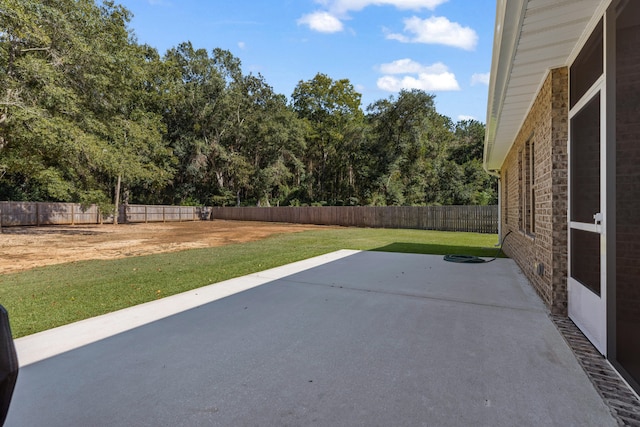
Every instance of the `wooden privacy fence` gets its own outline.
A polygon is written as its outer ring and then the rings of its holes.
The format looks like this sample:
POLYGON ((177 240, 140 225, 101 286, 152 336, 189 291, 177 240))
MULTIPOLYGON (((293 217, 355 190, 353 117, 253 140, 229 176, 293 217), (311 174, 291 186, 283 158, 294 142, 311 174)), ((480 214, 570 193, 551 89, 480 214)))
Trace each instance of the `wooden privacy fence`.
MULTIPOLYGON (((118 223, 127 223, 192 221, 210 219, 275 222, 381 228, 397 228, 488 233, 498 233, 498 206, 434 206, 412 207, 371 207, 365 206, 343 207, 209 207, 154 205, 121 205, 119 211, 118 223)), ((6 202, 0 202, 0 226, 43 225, 71 225, 113 223, 113 214, 104 218, 97 206, 93 205, 83 208, 80 204, 36 202, 6 202)))
POLYGON ((203 219, 208 219, 208 208, 189 206, 173 206, 151 205, 128 205, 121 208, 120 213, 119 222, 135 223, 146 222, 165 222, 188 221, 195 221, 203 219))
POLYGON ((0 204, 0 226, 42 225, 92 224, 100 223, 101 217, 98 206, 93 205, 83 209, 80 204, 64 203, 26 202, 14 202, 2 201, 0 204))
POLYGON ((396 228, 487 233, 498 233, 498 205, 491 206, 429 206, 371 207, 367 206, 311 207, 213 207, 211 214, 212 219, 298 223, 305 224, 331 225, 378 228, 396 228))
MULTIPOLYGON (((65 203, 31 202, 15 202, 1 201, 0 206, 0 226, 53 225, 71 225, 113 223, 113 214, 103 217, 98 206, 92 205, 83 208, 81 204, 65 203)), ((187 206, 139 205, 122 205, 119 209, 118 222, 123 223, 160 222, 193 221, 203 219, 208 219, 209 209, 201 207, 187 206)))

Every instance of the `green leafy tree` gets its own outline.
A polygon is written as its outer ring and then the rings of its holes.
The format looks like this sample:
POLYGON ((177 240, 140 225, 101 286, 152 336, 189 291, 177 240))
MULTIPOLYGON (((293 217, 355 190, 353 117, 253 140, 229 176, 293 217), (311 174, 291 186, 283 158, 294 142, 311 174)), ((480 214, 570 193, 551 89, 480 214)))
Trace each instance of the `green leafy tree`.
POLYGON ((433 95, 418 90, 402 91, 396 96, 372 103, 366 116, 361 109, 361 96, 347 79, 335 80, 322 73, 298 83, 289 102, 285 96, 275 93, 261 75, 243 74, 240 60, 224 49, 195 49, 190 42, 181 43, 161 56, 153 47, 138 44, 129 26, 131 12, 111 1, 77 0, 0 0, 0 199, 95 202, 104 205, 123 202, 238 205, 249 204, 369 204, 392 205, 495 203, 495 180, 481 169, 484 125, 473 120, 456 123, 436 111, 433 95))
POLYGON ((451 138, 451 123, 448 118, 437 113, 434 102, 434 96, 420 90, 400 91, 399 96, 376 102, 368 108, 368 117, 372 130, 370 144, 371 193, 377 204, 400 205, 415 205, 441 203, 441 197, 438 186, 437 171, 451 138))
POLYGON ((465 204, 484 205, 497 203, 496 179, 485 172, 482 166, 482 162, 484 143, 485 128, 484 124, 474 120, 459 121, 455 127, 454 141, 450 150, 449 159, 459 167, 458 177, 460 190, 452 198, 451 204, 465 204))
POLYGON ((450 159, 454 161, 458 164, 463 164, 474 159, 482 160, 484 146, 485 128, 484 124, 476 120, 464 120, 455 124, 454 140, 450 150, 450 159))
POLYGON ((212 198, 221 196, 225 190, 224 170, 229 159, 229 154, 221 142, 227 131, 223 111, 226 100, 226 83, 216 66, 215 62, 205 49, 195 49, 189 41, 171 49, 164 55, 164 85, 168 94, 164 99, 164 122, 167 127, 167 139, 178 160, 178 172, 169 189, 167 202, 180 203, 184 200, 196 200, 200 203, 207 204, 212 203, 212 198))
POLYGON ((356 158, 354 154, 361 139, 364 116, 361 107, 361 96, 347 79, 335 81, 326 75, 319 73, 312 80, 299 82, 292 95, 294 111, 306 122, 307 153, 305 157, 306 168, 309 175, 307 183, 307 196, 309 200, 322 200, 333 202, 349 196, 349 191, 353 185, 354 162, 356 158))
POLYGON ((2 79, 0 84, 2 116, 0 127, 2 181, 0 191, 6 197, 21 199, 93 202, 107 202, 114 191, 115 179, 122 176, 123 165, 127 165, 127 179, 129 183, 151 182, 160 187, 172 175, 166 160, 171 155, 162 144, 162 129, 158 117, 153 117, 139 101, 144 77, 144 58, 139 48, 132 40, 127 25, 131 15, 125 8, 106 1, 100 7, 90 0, 24 1, 1 0, 0 64, 2 79), (153 162, 162 159, 161 168, 153 162), (127 149, 132 144, 135 149, 127 149))
POLYGON ((269 206, 274 199, 277 204, 283 203, 293 195, 298 194, 305 174, 303 159, 306 147, 304 139, 302 122, 287 105, 287 101, 284 96, 275 94, 270 86, 260 77, 249 77, 253 83, 252 88, 248 93, 252 113, 247 128, 247 158, 251 160, 254 171, 252 185, 254 197, 262 204, 269 206))

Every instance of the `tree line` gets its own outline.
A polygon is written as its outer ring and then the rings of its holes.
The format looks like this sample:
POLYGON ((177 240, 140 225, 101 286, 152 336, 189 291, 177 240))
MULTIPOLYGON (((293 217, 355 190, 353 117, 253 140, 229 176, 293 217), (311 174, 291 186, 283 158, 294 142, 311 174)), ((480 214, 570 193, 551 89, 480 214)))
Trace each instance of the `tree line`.
POLYGON ((334 79, 320 72, 311 80, 299 82, 289 98, 274 91, 260 74, 243 73, 240 60, 225 49, 198 49, 187 41, 160 55, 154 47, 138 43, 130 26, 131 12, 110 0, 97 5, 93 0, 0 0, 0 200, 96 203, 107 207, 119 198, 128 203, 195 205, 412 205, 491 204, 496 202, 495 180, 482 170, 484 124, 472 120, 456 122, 436 111, 433 94, 411 89, 361 108, 361 96, 347 79, 334 79))

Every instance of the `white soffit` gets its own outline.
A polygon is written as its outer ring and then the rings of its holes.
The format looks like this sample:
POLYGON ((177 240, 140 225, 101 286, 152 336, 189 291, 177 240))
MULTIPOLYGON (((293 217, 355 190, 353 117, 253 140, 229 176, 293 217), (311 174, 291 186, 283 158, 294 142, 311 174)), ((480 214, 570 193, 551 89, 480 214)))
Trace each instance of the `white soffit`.
POLYGON ((517 135, 549 69, 567 65, 576 46, 581 38, 586 37, 591 22, 597 19, 596 12, 603 9, 604 0, 498 0, 487 113, 487 122, 484 151, 484 166, 487 171, 499 171, 517 135))

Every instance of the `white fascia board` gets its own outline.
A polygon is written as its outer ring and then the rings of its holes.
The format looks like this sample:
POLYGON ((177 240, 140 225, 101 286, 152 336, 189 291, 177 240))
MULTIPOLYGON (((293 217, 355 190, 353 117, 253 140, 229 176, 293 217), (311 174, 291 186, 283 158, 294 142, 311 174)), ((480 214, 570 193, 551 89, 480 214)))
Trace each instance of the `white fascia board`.
POLYGON ((499 170, 501 165, 495 164, 492 153, 500 118, 504 105, 505 95, 509 81, 526 9, 526 0, 497 0, 495 25, 487 111, 486 127, 483 162, 484 168, 490 173, 499 170))
POLYGON ((613 0, 564 0, 560 2, 556 0, 497 0, 497 6, 490 82, 489 89, 483 163, 484 169, 496 176, 533 104, 537 93, 550 69, 569 65, 594 27, 610 5, 613 0))

